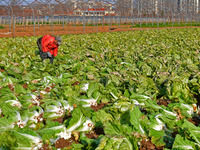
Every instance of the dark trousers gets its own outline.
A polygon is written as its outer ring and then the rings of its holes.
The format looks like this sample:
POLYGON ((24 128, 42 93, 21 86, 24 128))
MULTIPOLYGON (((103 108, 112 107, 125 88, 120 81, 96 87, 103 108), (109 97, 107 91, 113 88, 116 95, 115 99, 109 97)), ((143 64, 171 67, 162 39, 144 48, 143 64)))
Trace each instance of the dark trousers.
POLYGON ((40 56, 43 62, 44 59, 50 59, 50 63, 52 64, 54 59, 54 56, 50 57, 49 58, 47 52, 43 52, 42 49, 42 38, 44 37, 42 37, 38 39, 37 42, 38 47, 40 54, 40 56))

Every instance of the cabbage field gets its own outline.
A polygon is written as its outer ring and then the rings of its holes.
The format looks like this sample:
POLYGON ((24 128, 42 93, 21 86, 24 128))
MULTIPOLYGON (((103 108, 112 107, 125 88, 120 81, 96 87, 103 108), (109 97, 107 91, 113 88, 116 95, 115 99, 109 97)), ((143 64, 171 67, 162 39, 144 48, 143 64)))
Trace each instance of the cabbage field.
POLYGON ((172 29, 120 32, 77 35, 62 35, 63 43, 59 48, 57 57, 55 57, 53 66, 48 60, 41 61, 36 43, 37 37, 0 38, 0 80, 0 150, 51 150, 58 149, 87 150, 171 150, 200 150, 200 45, 200 28, 189 28, 187 29, 172 29))

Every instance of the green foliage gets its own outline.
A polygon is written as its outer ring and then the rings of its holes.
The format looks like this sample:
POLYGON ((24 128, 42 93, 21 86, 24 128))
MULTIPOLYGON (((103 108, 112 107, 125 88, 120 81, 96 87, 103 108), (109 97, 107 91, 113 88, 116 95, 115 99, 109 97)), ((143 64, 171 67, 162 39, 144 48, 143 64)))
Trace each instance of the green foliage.
POLYGON ((37 51, 38 51, 36 43, 38 37, 0 38, 0 141, 0 149, 39 149, 43 144, 47 144, 54 149, 56 141, 62 138, 69 140, 76 138, 78 139, 67 148, 76 149, 121 149, 136 150, 141 147, 141 140, 150 141, 157 147, 168 149, 199 149, 200 143, 199 126, 191 123, 187 120, 198 117, 199 110, 196 106, 200 96, 200 78, 199 73, 200 67, 199 63, 200 59, 199 48, 200 50, 200 28, 192 28, 190 29, 154 30, 127 32, 104 33, 79 35, 62 35, 63 43, 59 48, 58 54, 55 58, 54 64, 50 64, 48 60, 41 61, 37 51), (96 135, 92 138, 87 135, 96 135))

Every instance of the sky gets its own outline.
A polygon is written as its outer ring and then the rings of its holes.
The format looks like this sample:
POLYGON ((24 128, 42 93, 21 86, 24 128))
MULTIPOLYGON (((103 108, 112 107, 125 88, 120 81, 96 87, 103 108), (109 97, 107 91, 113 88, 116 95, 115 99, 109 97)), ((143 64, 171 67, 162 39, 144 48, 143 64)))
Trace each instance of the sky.
MULTIPOLYGON (((31 3, 34 2, 35 0, 16 0, 18 3, 21 3, 21 1, 26 1, 26 2, 22 2, 22 4, 27 4, 27 3, 31 3), (26 3, 26 2, 28 2, 26 3)), ((0 0, 0 3, 4 5, 6 5, 11 2, 12 0, 0 0)), ((113 0, 105 0, 111 3, 114 3, 113 0)), ((37 0, 42 2, 45 2, 46 0, 37 0)), ((69 0, 60 0, 60 1, 69 1, 69 0)), ((51 1, 51 2, 55 0, 49 0, 49 1, 51 1)), ((83 0, 83 1, 88 1, 88 0, 83 0)), ((96 1, 99 1, 99 0, 96 1)), ((47 0, 48 1, 48 0, 47 0)))

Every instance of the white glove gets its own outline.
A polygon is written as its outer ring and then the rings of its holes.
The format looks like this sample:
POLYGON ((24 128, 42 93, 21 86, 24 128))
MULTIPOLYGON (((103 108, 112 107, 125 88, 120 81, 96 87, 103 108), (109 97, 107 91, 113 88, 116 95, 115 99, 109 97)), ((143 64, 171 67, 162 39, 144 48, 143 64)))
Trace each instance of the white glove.
POLYGON ((47 52, 49 58, 50 57, 51 59, 52 56, 50 52, 47 52))

